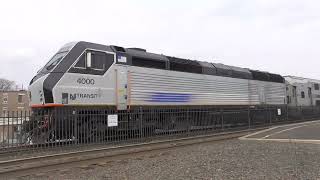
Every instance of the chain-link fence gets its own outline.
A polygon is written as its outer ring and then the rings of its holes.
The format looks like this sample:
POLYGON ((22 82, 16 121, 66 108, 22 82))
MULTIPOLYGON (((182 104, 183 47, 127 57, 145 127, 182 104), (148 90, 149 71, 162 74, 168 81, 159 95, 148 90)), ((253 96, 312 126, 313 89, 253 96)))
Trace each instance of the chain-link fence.
POLYGON ((112 109, 104 108, 60 108, 48 110, 42 109, 32 113, 28 112, 2 112, 0 115, 0 151, 5 152, 14 149, 19 151, 57 147, 69 147, 95 144, 110 145, 128 144, 144 142, 149 142, 153 140, 195 136, 205 134, 209 134, 260 127, 293 122, 311 120, 320 118, 320 107, 269 107, 223 108, 211 107, 193 108, 189 107, 173 108, 162 108, 142 107, 133 109, 129 111, 116 111, 112 109))

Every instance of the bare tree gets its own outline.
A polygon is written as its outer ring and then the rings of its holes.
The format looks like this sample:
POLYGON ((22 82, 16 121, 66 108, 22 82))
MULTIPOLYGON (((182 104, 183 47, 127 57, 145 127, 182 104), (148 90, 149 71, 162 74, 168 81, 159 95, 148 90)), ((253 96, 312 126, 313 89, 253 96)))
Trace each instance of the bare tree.
POLYGON ((15 82, 13 81, 11 81, 6 79, 0 78, 0 91, 4 91, 13 90, 15 86, 15 82))

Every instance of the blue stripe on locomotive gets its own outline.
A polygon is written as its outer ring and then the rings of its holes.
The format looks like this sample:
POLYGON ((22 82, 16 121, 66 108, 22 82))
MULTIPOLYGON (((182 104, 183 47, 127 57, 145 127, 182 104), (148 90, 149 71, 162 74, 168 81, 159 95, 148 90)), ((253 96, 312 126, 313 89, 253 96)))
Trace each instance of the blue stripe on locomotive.
POLYGON ((151 102, 190 102, 192 97, 192 94, 173 93, 152 93, 151 97, 150 95, 150 100, 147 101, 151 102))

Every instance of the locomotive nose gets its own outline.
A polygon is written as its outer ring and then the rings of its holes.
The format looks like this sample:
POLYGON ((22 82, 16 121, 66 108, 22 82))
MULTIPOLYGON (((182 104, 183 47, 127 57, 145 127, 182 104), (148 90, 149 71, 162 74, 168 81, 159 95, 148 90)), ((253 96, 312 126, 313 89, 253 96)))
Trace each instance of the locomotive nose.
POLYGON ((48 75, 46 75, 32 81, 28 88, 29 91, 30 103, 31 106, 36 105, 43 104, 45 103, 45 99, 43 89, 43 83, 47 76, 48 75))

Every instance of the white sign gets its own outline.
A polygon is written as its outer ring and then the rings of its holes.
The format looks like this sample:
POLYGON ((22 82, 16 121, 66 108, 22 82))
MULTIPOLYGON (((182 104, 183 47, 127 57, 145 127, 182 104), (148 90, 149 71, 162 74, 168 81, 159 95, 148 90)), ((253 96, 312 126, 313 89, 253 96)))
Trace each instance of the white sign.
POLYGON ((108 115, 108 127, 114 127, 118 126, 118 115, 108 115))
POLYGON ((127 58, 124 56, 118 56, 118 62, 125 63, 127 63, 127 58))
POLYGON ((278 115, 280 116, 282 114, 281 109, 278 109, 278 115))

